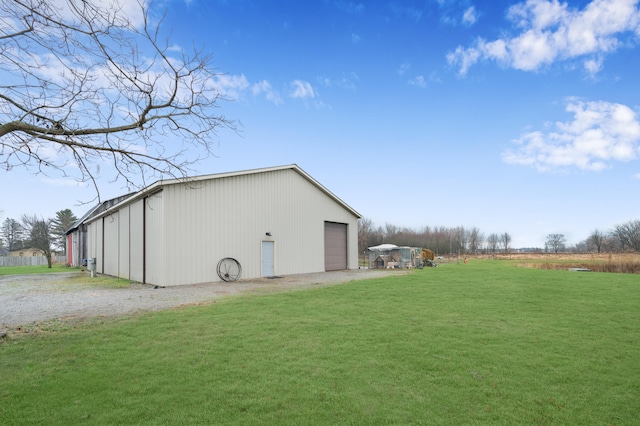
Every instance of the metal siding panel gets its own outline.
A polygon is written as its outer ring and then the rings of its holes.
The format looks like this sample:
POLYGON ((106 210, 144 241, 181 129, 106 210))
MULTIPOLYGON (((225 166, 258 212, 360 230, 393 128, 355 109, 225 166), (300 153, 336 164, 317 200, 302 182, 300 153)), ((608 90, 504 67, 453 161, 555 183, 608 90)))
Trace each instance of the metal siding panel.
POLYGON ((96 257, 96 272, 103 272, 103 264, 104 266, 103 257, 103 221, 101 220, 96 221, 95 238, 95 242, 94 255, 90 255, 89 257, 96 257))
POLYGON ((351 221, 348 227, 348 269, 358 269, 358 250, 357 219, 352 216, 351 221))
POLYGON ((348 223, 348 266, 352 267, 351 259, 357 260, 357 235, 350 230, 357 230, 357 218, 342 206, 294 170, 285 169, 268 172, 225 177, 191 183, 178 183, 164 187, 163 198, 162 224, 147 222, 147 282, 158 283, 158 279, 162 279, 162 285, 175 285, 219 281, 215 269, 218 261, 224 257, 235 257, 242 266, 242 279, 258 278, 262 275, 261 240, 274 240, 279 249, 275 267, 279 275, 324 271, 324 221, 348 223), (161 264, 150 260, 152 251, 165 261, 161 264), (151 232, 162 232, 165 238, 160 241, 151 232), (167 248, 163 257, 157 252, 160 247, 167 248), (157 267, 163 267, 162 277, 158 277, 157 267), (274 237, 266 237, 265 232, 271 232, 274 237))
POLYGON ((163 208, 163 192, 150 195, 146 200, 145 209, 145 244, 146 250, 144 263, 146 268, 145 273, 145 279, 146 283, 164 286, 167 285, 165 270, 164 247, 163 208))
POLYGON ((68 234, 65 239, 66 255, 66 261, 68 266, 73 266, 73 239, 72 234, 68 234))
POLYGON ((87 225, 86 240, 87 238, 86 244, 87 250, 85 254, 86 258, 92 257, 96 257, 96 249, 95 251, 96 243, 96 235, 97 225, 96 221, 91 223, 87 225))
POLYGON ((95 257, 96 253, 96 249, 95 248, 97 243, 96 238, 97 223, 93 222, 87 226, 87 251, 85 254, 86 258, 95 257))
POLYGON ((88 225, 87 230, 87 247, 86 258, 96 258, 96 272, 102 272, 102 266, 103 262, 102 255, 102 220, 98 220, 88 225))
POLYGON ((103 218, 104 233, 103 234, 104 241, 103 242, 104 251, 103 256, 103 273, 112 276, 119 276, 119 267, 118 263, 119 257, 118 253, 119 245, 119 210, 103 218))
POLYGON ((129 279, 140 282, 142 282, 143 278, 144 253, 143 214, 144 200, 140 200, 131 205, 129 217, 130 221, 129 230, 130 235, 129 244, 129 262, 130 266, 129 279))
POLYGON ((331 222, 348 223, 357 221, 354 216, 322 191, 305 179, 301 179, 299 187, 295 194, 300 198, 296 200, 292 200, 294 204, 306 206, 303 210, 298 209, 298 214, 302 215, 301 221, 306 232, 306 237, 310 240, 303 242, 306 254, 308 252, 309 261, 314 263, 307 266, 313 272, 325 270, 324 247, 324 225, 325 221, 331 222))
POLYGON ((123 278, 130 279, 130 258, 129 254, 130 250, 130 235, 129 231, 130 223, 130 206, 124 206, 119 212, 119 227, 118 231, 119 237, 118 260, 119 266, 119 272, 118 276, 123 278))
POLYGON ((195 184, 178 184, 165 188, 165 214, 166 246, 172 248, 166 257, 167 266, 166 282, 171 285, 187 284, 214 280, 215 267, 211 267, 212 260, 210 256, 211 249, 213 204, 211 201, 210 186, 209 182, 199 182, 195 184))
POLYGON ((77 262, 76 266, 81 266, 83 262, 81 261, 88 256, 88 228, 86 225, 82 225, 78 230, 77 235, 77 244, 78 252, 76 256, 77 262))

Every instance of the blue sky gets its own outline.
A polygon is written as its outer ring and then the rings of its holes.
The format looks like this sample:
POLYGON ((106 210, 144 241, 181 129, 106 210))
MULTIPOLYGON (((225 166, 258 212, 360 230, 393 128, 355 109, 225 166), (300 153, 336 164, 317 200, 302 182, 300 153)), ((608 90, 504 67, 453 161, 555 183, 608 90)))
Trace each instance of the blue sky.
MULTIPOLYGON (((605 231, 620 223, 640 218, 640 9, 638 1, 608 0, 558 2, 542 0, 516 1, 441 0, 402 1, 255 1, 165 0, 154 4, 154 14, 169 10, 164 26, 176 46, 200 46, 214 55, 213 64, 221 74, 215 83, 230 101, 221 102, 219 112, 241 124, 239 133, 221 130, 215 157, 199 163, 195 175, 289 164, 297 164, 376 225, 392 224, 419 230, 424 226, 477 227, 485 234, 509 232, 515 247, 543 247, 546 234, 563 233, 569 245, 585 240, 594 229, 605 231)), ((67 207, 81 217, 94 195, 92 189, 55 177, 34 176, 17 169, 1 172, 0 220, 32 213, 48 217, 67 207)), ((128 191, 103 179, 103 197, 110 198, 128 191)))

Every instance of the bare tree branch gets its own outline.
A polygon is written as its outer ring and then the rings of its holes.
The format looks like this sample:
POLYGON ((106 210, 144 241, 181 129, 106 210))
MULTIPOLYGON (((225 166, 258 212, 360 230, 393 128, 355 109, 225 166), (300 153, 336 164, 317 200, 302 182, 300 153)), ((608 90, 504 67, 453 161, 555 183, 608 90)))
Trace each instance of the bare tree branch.
POLYGON ((235 124, 218 113, 219 102, 224 100, 216 87, 217 73, 210 67, 211 57, 196 49, 189 54, 177 50, 161 37, 161 20, 153 25, 148 4, 138 3, 140 20, 125 12, 117 1, 65 0, 63 9, 55 8, 51 0, 0 0, 0 145, 0 167, 9 170, 15 167, 24 167, 33 172, 73 177, 80 182, 91 182, 97 188, 100 166, 115 170, 112 180, 123 180, 130 186, 144 185, 149 179, 167 176, 186 177, 195 163, 211 155, 218 129, 236 130, 235 124))

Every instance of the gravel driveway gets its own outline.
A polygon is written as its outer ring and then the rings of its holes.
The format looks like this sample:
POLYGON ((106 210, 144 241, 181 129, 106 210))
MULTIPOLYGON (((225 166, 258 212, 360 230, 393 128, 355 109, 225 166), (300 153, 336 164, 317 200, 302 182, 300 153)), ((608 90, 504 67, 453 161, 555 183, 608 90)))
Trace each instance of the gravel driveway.
POLYGON ((368 270, 367 269, 293 275, 268 279, 243 280, 232 283, 220 282, 159 288, 150 285, 133 284, 127 288, 101 288, 91 284, 91 279, 85 272, 0 276, 0 332, 35 323, 52 320, 69 320, 99 317, 109 317, 129 315, 140 312, 166 309, 185 305, 210 303, 224 296, 245 293, 263 293, 309 287, 337 284, 352 281, 398 274, 404 272, 387 270, 368 270), (69 278, 86 275, 86 283, 69 285, 69 278))

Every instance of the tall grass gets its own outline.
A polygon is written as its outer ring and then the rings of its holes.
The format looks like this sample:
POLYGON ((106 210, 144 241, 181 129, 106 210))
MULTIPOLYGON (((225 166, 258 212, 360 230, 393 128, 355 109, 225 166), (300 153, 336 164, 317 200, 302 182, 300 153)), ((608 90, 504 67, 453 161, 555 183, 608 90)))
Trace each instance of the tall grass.
POLYGON ((634 424, 640 416, 640 287, 636 276, 617 274, 585 274, 514 267, 510 262, 472 261, 468 264, 447 264, 408 275, 279 294, 221 299, 215 304, 162 312, 21 338, 11 337, 0 344, 0 424, 377 424, 540 424, 634 424))
POLYGON ((640 274, 640 254, 636 253, 630 253, 626 254, 613 254, 582 256, 581 260, 577 255, 549 257, 546 261, 539 263, 535 261, 526 262, 524 266, 534 267, 542 269, 554 269, 558 270, 572 268, 582 268, 597 272, 640 274))

